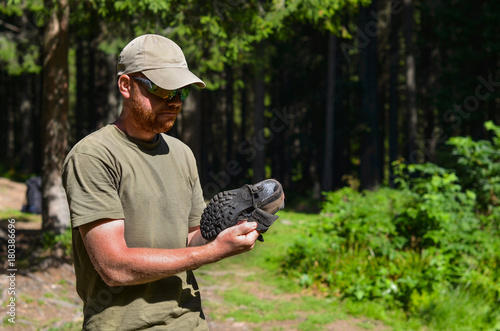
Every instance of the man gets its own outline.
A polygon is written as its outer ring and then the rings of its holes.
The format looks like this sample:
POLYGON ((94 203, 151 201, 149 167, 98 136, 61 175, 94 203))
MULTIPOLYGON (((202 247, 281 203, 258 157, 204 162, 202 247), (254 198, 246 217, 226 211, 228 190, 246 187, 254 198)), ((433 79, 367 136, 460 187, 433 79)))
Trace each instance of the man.
POLYGON ((77 279, 77 291, 84 303, 84 315, 83 330, 208 330, 202 310, 198 286, 191 270, 252 249, 259 235, 256 222, 242 222, 223 231, 211 242, 205 241, 200 234, 199 221, 205 206, 194 157, 190 149, 180 141, 162 133, 171 129, 192 84, 204 89, 205 83, 189 71, 182 50, 172 41, 159 35, 144 35, 133 40, 121 52, 118 67, 118 87, 123 99, 122 113, 115 122, 86 137, 73 148, 65 160, 62 174, 71 212, 75 271, 77 279))

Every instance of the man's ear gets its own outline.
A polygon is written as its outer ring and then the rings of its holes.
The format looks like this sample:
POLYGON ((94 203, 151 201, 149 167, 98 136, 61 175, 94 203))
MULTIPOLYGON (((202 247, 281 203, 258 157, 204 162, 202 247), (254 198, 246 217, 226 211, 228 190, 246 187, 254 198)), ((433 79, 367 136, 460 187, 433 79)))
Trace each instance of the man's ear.
POLYGON ((130 98, 131 96, 131 80, 132 80, 129 75, 125 74, 122 74, 118 79, 118 85, 120 93, 122 94, 124 98, 130 98))

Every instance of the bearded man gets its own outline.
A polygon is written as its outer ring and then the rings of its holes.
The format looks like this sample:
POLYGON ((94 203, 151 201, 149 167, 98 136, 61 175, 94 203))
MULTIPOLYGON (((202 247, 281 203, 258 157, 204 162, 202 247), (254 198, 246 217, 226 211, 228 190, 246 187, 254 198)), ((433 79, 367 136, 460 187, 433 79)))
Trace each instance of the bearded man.
POLYGON ((172 127, 192 84, 204 89, 205 83, 189 70, 181 47, 163 36, 147 34, 132 40, 121 52, 118 65, 118 87, 123 99, 123 107, 118 120, 86 137, 73 147, 65 160, 62 174, 71 213, 74 261, 77 291, 84 304, 83 330, 209 330, 202 311, 199 289, 192 271, 199 267, 252 249, 259 234, 256 222, 242 222, 221 232, 213 241, 207 242, 200 234, 200 218, 205 206, 195 159, 191 150, 181 141, 165 134, 172 127))

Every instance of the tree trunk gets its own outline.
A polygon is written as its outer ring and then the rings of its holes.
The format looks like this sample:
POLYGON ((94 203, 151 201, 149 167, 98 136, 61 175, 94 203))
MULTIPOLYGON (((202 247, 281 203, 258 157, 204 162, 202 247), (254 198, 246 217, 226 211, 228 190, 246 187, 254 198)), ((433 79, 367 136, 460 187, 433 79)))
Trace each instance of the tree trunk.
POLYGON ((235 124, 234 121, 234 91, 233 87, 234 83, 234 77, 232 67, 227 65, 226 70, 227 79, 226 88, 226 143, 226 164, 234 159, 233 149, 234 131, 233 129, 235 124))
POLYGON ((21 122, 22 130, 21 135, 20 160, 21 164, 20 165, 22 173, 27 174, 31 174, 35 172, 34 165, 34 154, 33 123, 37 123, 33 121, 33 107, 34 77, 30 74, 26 74, 21 76, 24 83, 25 91, 25 98, 21 102, 19 109, 21 114, 21 122))
POLYGON ((254 142, 253 147, 255 150, 255 157, 253 163, 253 182, 256 183, 265 179, 265 145, 262 140, 264 133, 264 113, 265 109, 264 100, 265 96, 264 79, 264 73, 262 69, 259 65, 256 65, 255 90, 255 106, 254 129, 254 142))
MULTIPOLYGON (((243 151, 242 146, 246 149, 249 142, 248 131, 248 114, 250 113, 248 108, 250 103, 249 100, 248 90, 251 85, 248 81, 245 81, 244 87, 239 90, 240 94, 241 122, 240 132, 237 134, 238 138, 236 149, 235 159, 239 167, 232 179, 237 183, 242 184, 248 182, 247 173, 248 175, 248 170, 252 165, 253 159, 247 153, 243 151)), ((246 66, 241 68, 240 77, 250 77, 246 66)))
POLYGON ((350 99, 350 88, 348 83, 351 69, 351 64, 347 58, 343 57, 342 50, 337 46, 337 57, 338 63, 336 75, 336 97, 337 101, 335 107, 335 112, 342 115, 336 117, 335 122, 336 132, 334 142, 334 152, 335 170, 333 174, 333 187, 336 188, 345 186, 345 180, 348 175, 352 173, 351 152, 351 134, 353 130, 351 128, 351 112, 353 107, 350 103, 346 104, 342 101, 350 99))
POLYGON ((287 107, 286 102, 288 101, 287 96, 291 95, 290 61, 289 56, 285 54, 281 59, 283 67, 283 69, 276 74, 276 78, 271 81, 273 81, 272 96, 272 105, 273 117, 270 119, 269 126, 273 138, 270 145, 271 153, 271 176, 279 181, 286 186, 285 181, 287 177, 287 168, 286 155, 288 146, 285 142, 285 133, 290 123, 279 118, 283 113, 287 111, 287 107))
MULTIPOLYGON (((63 232, 70 224, 69 210, 60 174, 63 161, 67 152, 68 130, 67 116, 68 112, 68 52, 69 4, 67 0, 57 0, 44 34, 43 88, 42 113, 43 178, 42 188, 43 200, 43 220, 42 227, 44 232, 49 231, 57 234, 63 232)), ((47 2, 47 7, 53 2, 47 2)))
POLYGON ((407 124, 408 138, 408 161, 411 163, 415 163, 419 160, 417 140, 418 117, 416 99, 416 68, 413 41, 414 28, 413 15, 413 0, 404 0, 404 27, 406 54, 406 97, 408 112, 408 120, 407 124))
POLYGON ((199 110, 200 108, 200 102, 201 94, 198 90, 192 89, 188 99, 186 99, 183 103, 181 112, 177 118, 175 126, 180 128, 179 131, 179 138, 190 147, 195 157, 199 162, 201 159, 202 139, 201 130, 201 118, 199 110))
MULTIPOLYGON (((3 68, 0 69, 0 86, 3 86, 0 89, 0 99, 3 100, 3 111, 0 111, 0 125, 5 128, 9 126, 8 119, 8 112, 9 106, 7 96, 8 96, 7 85, 8 80, 7 79, 6 71, 2 70, 3 68)), ((5 165, 3 160, 7 160, 7 130, 3 130, 0 133, 0 160, 2 160, 2 165, 5 165)))
POLYGON ((422 151, 425 156, 425 161, 435 163, 436 161, 436 150, 438 141, 437 128, 437 111, 435 95, 437 78, 438 77, 437 68, 439 61, 437 57, 438 52, 436 48, 438 43, 433 32, 436 25, 436 16, 434 12, 434 4, 421 7, 421 29, 424 42, 420 44, 420 55, 422 71, 418 76, 421 77, 419 90, 421 96, 420 101, 421 107, 424 111, 425 121, 424 141, 421 147, 422 151))
POLYGON ((75 125, 76 129, 75 142, 79 141, 87 134, 87 130, 85 125, 86 119, 86 113, 88 110, 88 103, 85 91, 86 91, 88 84, 85 79, 85 73, 86 69, 85 67, 84 60, 87 54, 86 54, 85 50, 88 49, 87 45, 82 39, 78 39, 76 46, 76 97, 77 101, 75 107, 75 125))
POLYGON ((322 180, 323 191, 330 191, 333 189, 334 159, 334 145, 335 127, 334 123, 335 119, 335 89, 336 85, 335 68, 336 63, 337 41, 335 34, 330 33, 328 37, 328 53, 327 76, 327 94, 326 107, 325 130, 325 151, 324 158, 323 181, 322 180))
POLYGON ((1 102, 5 102, 6 108, 6 117, 7 121, 6 136, 6 148, 5 159, 6 163, 10 170, 15 168, 15 117, 16 107, 15 92, 15 88, 14 83, 17 79, 12 79, 12 77, 6 89, 7 93, 6 98, 1 102))
POLYGON ((102 127, 107 123, 112 123, 119 117, 121 109, 120 105, 121 99, 117 88, 116 69, 116 56, 113 54, 106 55, 107 60, 106 63, 108 76, 105 79, 107 86, 106 90, 107 94, 106 100, 107 108, 105 116, 106 120, 106 123, 102 122, 102 127))
POLYGON ((200 171, 200 177, 204 194, 206 198, 211 199, 216 194, 220 192, 220 187, 215 184, 211 184, 213 180, 208 176, 213 166, 211 160, 211 151, 214 147, 213 141, 212 124, 212 101, 209 93, 201 93, 200 100, 201 116, 201 137, 200 135, 201 143, 201 150, 199 162, 200 166, 199 173, 200 171))
MULTIPOLYGON (((372 190, 376 189, 380 185, 381 164, 380 160, 379 117, 377 97, 377 39, 376 34, 366 32, 368 42, 366 46, 361 48, 360 61, 360 72, 362 91, 361 119, 364 129, 361 140, 361 153, 360 157, 361 165, 360 174, 361 188, 372 190)), ((373 0, 370 7, 362 9, 361 32, 369 31, 367 29, 370 18, 369 11, 376 11, 376 1, 373 0)))
MULTIPOLYGON (((392 163, 397 160, 399 147, 398 144, 398 109, 399 105, 398 80, 398 71, 400 55, 399 38, 399 18, 394 14, 391 22, 390 43, 390 60, 389 97, 389 149, 390 171, 389 184, 392 188, 394 185, 394 178, 392 166, 392 163)), ((397 0, 391 0, 391 4, 395 4, 397 0)))

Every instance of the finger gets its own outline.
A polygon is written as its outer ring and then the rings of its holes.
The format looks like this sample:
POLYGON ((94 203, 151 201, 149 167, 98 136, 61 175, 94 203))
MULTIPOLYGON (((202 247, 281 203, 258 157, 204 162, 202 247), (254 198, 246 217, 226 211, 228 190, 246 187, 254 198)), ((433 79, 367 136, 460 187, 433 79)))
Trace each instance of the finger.
POLYGON ((254 241, 254 245, 256 240, 257 240, 260 235, 260 232, 255 230, 256 231, 249 232, 251 233, 246 234, 247 238, 253 241, 254 241))
POLYGON ((245 220, 246 221, 241 221, 235 226, 237 233, 237 234, 241 235, 243 234, 247 234, 253 231, 257 228, 258 224, 255 222, 249 222, 245 220))

